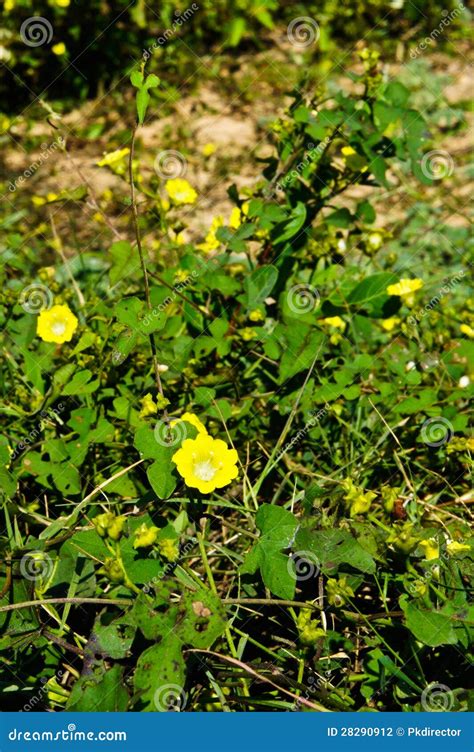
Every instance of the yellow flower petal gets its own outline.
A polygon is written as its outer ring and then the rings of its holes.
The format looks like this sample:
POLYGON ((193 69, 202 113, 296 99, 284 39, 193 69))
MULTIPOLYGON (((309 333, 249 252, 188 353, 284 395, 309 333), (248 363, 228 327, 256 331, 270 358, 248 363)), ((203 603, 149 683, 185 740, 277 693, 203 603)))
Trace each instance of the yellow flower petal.
POLYGON ((78 320, 67 305, 53 305, 50 309, 41 311, 38 317, 37 326, 37 334, 44 342, 52 342, 60 344, 70 341, 78 325, 78 320))
POLYGON ((385 330, 389 332, 391 331, 400 323, 401 319, 397 317, 391 317, 393 318, 389 318, 382 321, 382 326, 385 330))
POLYGON ((228 448, 224 441, 213 438, 207 434, 199 433, 195 439, 186 439, 179 450, 172 457, 177 467, 178 472, 189 487, 197 488, 201 493, 209 493, 228 484, 237 477, 238 473, 237 465, 238 457, 236 450, 228 448))
POLYGON ((436 539, 430 538, 431 539, 426 539, 419 542, 419 547, 422 548, 424 555, 424 559, 428 561, 439 558, 439 545, 436 539))
POLYGON ((420 278, 412 279, 402 278, 399 282, 388 286, 387 289, 387 293, 391 295, 403 297, 408 296, 412 296, 414 292, 415 292, 423 287, 423 282, 420 278))
POLYGON ((194 188, 190 184, 187 180, 180 178, 175 178, 166 181, 165 188, 170 198, 175 205, 179 205, 192 204, 196 202, 198 195, 194 188))
POLYGON ((198 431, 198 433, 207 435, 207 431, 204 425, 197 416, 189 412, 185 412, 180 418, 172 420, 170 423, 170 427, 172 428, 178 424, 183 421, 187 422, 194 426, 198 431))

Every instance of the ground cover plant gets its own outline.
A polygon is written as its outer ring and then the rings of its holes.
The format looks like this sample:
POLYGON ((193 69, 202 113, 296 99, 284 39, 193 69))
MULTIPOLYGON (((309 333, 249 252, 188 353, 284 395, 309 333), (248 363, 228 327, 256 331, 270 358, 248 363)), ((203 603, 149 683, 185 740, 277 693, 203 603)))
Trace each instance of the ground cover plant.
MULTIPOLYGON (((396 16, 400 29, 375 33, 364 17, 343 31, 343 15, 326 2, 320 30, 316 8, 310 16, 290 18, 284 4, 268 2, 255 14, 242 2, 242 16, 225 14, 224 39, 216 32, 213 5, 189 19, 189 46, 210 38, 225 49, 216 53, 218 72, 209 65, 197 95, 179 76, 193 58, 168 36, 160 54, 123 22, 114 22, 109 43, 118 35, 131 50, 115 89, 75 110, 41 92, 25 110, 4 112, 2 203, 0 461, 0 688, 2 708, 10 710, 87 711, 467 711, 473 702, 468 681, 472 664, 472 430, 469 422, 473 375, 472 243, 467 218, 469 95, 464 96, 465 45, 453 51, 465 8, 449 7, 452 34, 439 58, 425 57, 425 36, 445 18, 435 2, 405 42, 405 61, 394 61, 409 9, 396 16), (329 65, 336 40, 347 45, 345 67, 329 65), (259 25, 286 35, 284 46, 258 37, 259 25), (230 137, 218 143, 220 117, 230 137)), ((34 81, 53 60, 41 45, 24 50, 9 74, 34 81)), ((67 20, 70 4, 55 2, 59 19, 67 20)), ((8 3, 12 22, 23 3, 8 3)), ((143 30, 138 2, 133 23, 143 30)), ((76 106, 89 89, 76 88, 76 106)))

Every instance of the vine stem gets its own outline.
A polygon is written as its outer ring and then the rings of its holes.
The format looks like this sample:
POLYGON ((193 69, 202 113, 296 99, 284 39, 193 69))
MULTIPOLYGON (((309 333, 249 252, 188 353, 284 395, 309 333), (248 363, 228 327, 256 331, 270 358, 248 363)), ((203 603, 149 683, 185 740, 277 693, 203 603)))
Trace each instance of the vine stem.
POLYGON ((213 657, 219 660, 225 661, 245 671, 259 681, 269 684, 278 690, 290 697, 298 703, 303 705, 315 711, 324 712, 332 712, 316 701, 310 701, 304 697, 300 697, 292 692, 277 684, 267 677, 257 672, 247 664, 237 659, 209 650, 190 648, 183 651, 187 653, 198 653, 213 657))
MULTIPOLYGON (((134 180, 133 175, 133 162, 135 150, 136 133, 139 126, 135 124, 132 133, 128 166, 129 168, 130 191, 132 214, 135 234, 144 284, 145 301, 148 311, 152 310, 148 277, 148 272, 146 266, 141 239, 138 218, 138 210, 134 180)), ((156 343, 154 333, 150 332, 149 337, 157 390, 164 400, 164 394, 158 364, 156 343)), ((163 410, 163 416, 166 422, 169 423, 169 417, 165 406, 163 410)))
POLYGON ((81 598, 82 597, 65 597, 61 598, 51 598, 43 600, 35 600, 6 605, 0 607, 0 613, 25 608, 36 607, 51 604, 66 604, 70 603, 78 605, 87 604, 110 605, 119 605, 124 606, 133 605, 133 601, 125 599, 81 598))

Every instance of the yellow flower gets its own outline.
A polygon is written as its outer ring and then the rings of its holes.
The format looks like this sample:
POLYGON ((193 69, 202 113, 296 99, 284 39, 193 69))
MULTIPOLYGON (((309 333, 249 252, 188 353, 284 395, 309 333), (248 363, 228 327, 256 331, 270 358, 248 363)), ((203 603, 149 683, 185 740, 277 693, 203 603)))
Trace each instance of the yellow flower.
POLYGON ((401 319, 397 317, 391 317, 393 318, 389 318, 382 321, 382 326, 386 331, 390 332, 400 323, 401 319))
POLYGON ((147 393, 140 401, 142 406, 139 416, 141 418, 156 414, 158 410, 156 403, 155 403, 151 394, 147 393))
POLYGON ((238 207, 234 207, 231 212, 229 220, 229 226, 233 229, 237 229, 241 224, 241 219, 242 215, 241 211, 238 207))
POLYGON ((187 180, 180 178, 166 180, 165 188, 170 198, 175 205, 179 205, 192 204, 196 202, 198 195, 194 188, 190 184, 187 180))
POLYGON ((251 311, 249 315, 249 319, 254 322, 260 322, 265 320, 265 315, 260 309, 256 309, 252 311, 251 311))
POLYGON ((175 562, 179 557, 179 548, 176 540, 170 539, 163 539, 157 542, 160 554, 166 559, 171 562, 175 562))
POLYGON ((338 316, 328 317, 321 320, 321 323, 344 331, 346 327, 346 322, 342 318, 338 316))
POLYGON ((312 619, 313 612, 309 609, 301 609, 296 622, 299 634, 298 636, 301 644, 309 647, 314 645, 319 640, 326 637, 326 632, 319 626, 319 622, 318 618, 312 619))
POLYGON ((14 9, 15 7, 15 0, 5 0, 4 5, 4 11, 7 12, 8 12, 14 9))
POLYGON ((107 166, 111 167, 115 166, 119 163, 129 154, 130 150, 129 148, 124 148, 108 153, 104 154, 102 159, 96 163, 98 167, 107 166))
POLYGON ((474 338, 474 328, 464 323, 460 325, 460 332, 464 334, 470 338, 474 338))
POLYGON ((330 334, 330 342, 336 346, 342 339, 342 333, 346 327, 346 322, 342 318, 338 316, 332 317, 326 317, 319 322, 330 327, 334 330, 332 334, 330 334))
POLYGON ((413 532, 414 524, 409 522, 395 522, 393 528, 393 530, 387 538, 387 544, 391 544, 395 550, 406 555, 407 555, 415 548, 418 543, 418 541, 413 532))
POLYGON ((414 293, 423 287, 423 281, 418 278, 412 279, 402 278, 399 282, 388 286, 386 290, 388 295, 398 296, 404 299, 407 305, 411 306, 414 301, 414 293))
POLYGON ((474 452, 474 437, 454 436, 447 446, 447 450, 449 454, 461 452, 474 452))
POLYGON ((446 546, 447 553, 452 556, 455 556, 461 553, 469 552, 472 548, 468 545, 455 541, 449 541, 446 546))
POLYGON ((109 537, 113 540, 117 541, 121 536, 126 520, 127 519, 123 516, 116 517, 112 512, 107 512, 98 515, 94 518, 93 523, 100 537, 104 538, 109 537))
POLYGON ((240 335, 244 341, 249 341, 257 337, 257 333, 256 333, 255 329, 254 329, 250 327, 246 327, 242 329, 239 331, 240 335))
POLYGON ((201 152, 203 156, 208 157, 215 153, 216 149, 216 145, 210 142, 208 143, 207 143, 202 147, 201 152))
POLYGON ((224 225, 224 221, 222 216, 218 215, 212 220, 210 228, 205 238, 204 243, 198 244, 197 248, 207 253, 211 252, 217 249, 221 244, 216 235, 217 230, 224 225))
POLYGON ((189 276, 190 276, 188 271, 184 269, 179 269, 175 272, 174 279, 175 283, 180 283, 185 281, 188 280, 189 276))
POLYGON ((48 310, 42 310, 38 316, 37 327, 37 334, 44 342, 53 342, 59 344, 70 341, 78 325, 78 320, 67 305, 54 305, 48 310))
POLYGON ((125 516, 120 516, 115 518, 108 527, 107 531, 110 538, 115 541, 119 540, 121 536, 126 520, 125 516))
POLYGON ((199 434, 203 434, 207 435, 207 431, 204 425, 197 416, 190 412, 186 412, 179 418, 175 419, 170 422, 170 427, 173 428, 178 424, 183 421, 187 422, 194 426, 197 430, 199 434))
POLYGON ((439 558, 439 545, 436 539, 431 538, 419 541, 419 547, 423 549, 424 555, 424 559, 428 561, 439 558))
POLYGON ((154 526, 148 527, 144 522, 135 532, 135 539, 133 545, 134 549, 150 547, 155 543, 157 536, 159 532, 159 528, 154 526))
POLYGON ((383 238, 381 234, 377 232, 374 232, 369 234, 368 239, 368 243, 372 250, 377 250, 381 247, 383 240, 383 238))
POLYGON ((51 280, 55 278, 55 267, 49 266, 45 267, 41 267, 38 271, 38 275, 40 279, 45 280, 51 280))
POLYGON ((176 233, 173 229, 169 229, 169 235, 170 239, 176 243, 178 245, 183 245, 187 242, 186 241, 185 233, 181 231, 181 232, 176 233))
POLYGON ((65 8, 69 6, 70 4, 70 0, 55 0, 55 2, 58 7, 62 7, 65 8))
POLYGON ((199 433, 195 439, 186 439, 179 450, 172 457, 177 467, 178 472, 189 487, 197 488, 202 493, 209 493, 216 489, 227 485, 238 476, 237 462, 238 456, 235 449, 229 449, 224 441, 213 438, 207 434, 199 433))
POLYGON ((370 508, 372 500, 376 497, 375 493, 371 491, 363 492, 363 490, 355 485, 351 478, 347 478, 342 484, 346 492, 344 496, 345 501, 350 505, 350 515, 354 516, 358 514, 364 514, 368 512, 370 508))
POLYGON ((66 52, 66 48, 65 43, 61 42, 56 44, 51 47, 51 50, 55 55, 60 56, 64 55, 66 52))

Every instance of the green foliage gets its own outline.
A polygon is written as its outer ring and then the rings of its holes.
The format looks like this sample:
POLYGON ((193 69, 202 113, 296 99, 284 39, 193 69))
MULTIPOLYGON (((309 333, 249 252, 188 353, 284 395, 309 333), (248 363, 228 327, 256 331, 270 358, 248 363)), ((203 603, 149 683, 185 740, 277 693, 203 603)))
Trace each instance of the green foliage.
MULTIPOLYGON (((468 471, 473 449, 468 424, 473 354, 467 229, 446 222, 429 198, 438 177, 426 170, 429 124, 411 102, 409 85, 384 79, 376 56, 364 49, 350 86, 322 92, 302 81, 282 115, 272 123, 263 171, 251 187, 230 186, 232 221, 219 220, 202 241, 190 220, 197 194, 182 177, 173 182, 144 167, 147 151, 140 146, 141 127, 152 108, 149 91, 162 96, 157 75, 134 70, 127 91, 135 97, 137 149, 132 163, 137 199, 131 194, 125 162, 115 174, 120 195, 99 236, 83 247, 76 212, 99 205, 76 195, 57 210, 73 224, 33 231, 26 223, 27 209, 2 214, 4 232, 0 414, 5 424, 0 443, 0 488, 2 516, 0 588, 1 657, 25 682, 21 689, 3 677, 0 692, 8 705, 21 710, 46 679, 40 709, 139 711, 287 708, 288 697, 274 689, 253 690, 244 673, 235 673, 230 684, 221 664, 228 655, 263 671, 269 657, 288 678, 294 699, 305 694, 314 670, 330 678, 313 699, 331 709, 420 710, 424 690, 433 680, 448 685, 457 709, 467 708, 466 678, 472 628, 468 589, 474 566, 469 517, 468 471), (413 200, 399 222, 386 222, 385 207, 402 185, 413 200), (62 341, 55 322, 44 324, 56 306, 68 306, 71 337, 62 341), (136 214, 146 270, 145 279, 134 234, 120 219, 124 210, 136 214), (82 255, 57 254, 60 233, 68 233, 82 255), (205 492, 189 478, 205 483, 228 470, 227 480, 205 492), (456 675, 452 659, 459 649, 468 656, 456 675), (212 454, 199 448, 212 438, 212 454)), ((228 28, 234 45, 246 34, 250 5, 244 3, 228 28)), ((253 23, 272 27, 276 3, 261 3, 253 23)), ((146 8, 133 7, 135 23, 143 30, 146 8)))

